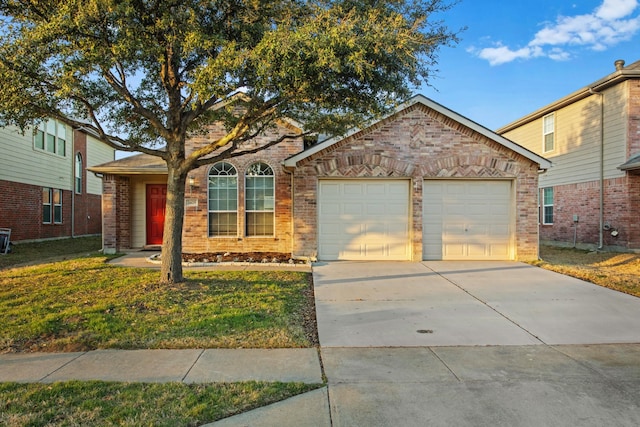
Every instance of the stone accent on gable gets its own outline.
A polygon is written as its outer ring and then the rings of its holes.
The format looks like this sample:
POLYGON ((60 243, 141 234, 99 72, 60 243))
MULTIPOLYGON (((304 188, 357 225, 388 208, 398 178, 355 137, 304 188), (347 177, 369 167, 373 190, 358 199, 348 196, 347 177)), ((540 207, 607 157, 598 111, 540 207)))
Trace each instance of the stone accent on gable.
POLYGON ((318 180, 324 178, 341 178, 389 177, 410 179, 412 187, 411 201, 412 247, 412 261, 422 260, 422 184, 424 179, 432 178, 489 179, 510 179, 515 181, 515 218, 516 258, 521 260, 538 259, 538 216, 537 205, 538 165, 496 142, 423 105, 416 104, 368 128, 300 161, 294 172, 294 254, 301 256, 316 256, 317 240, 317 194, 318 180))

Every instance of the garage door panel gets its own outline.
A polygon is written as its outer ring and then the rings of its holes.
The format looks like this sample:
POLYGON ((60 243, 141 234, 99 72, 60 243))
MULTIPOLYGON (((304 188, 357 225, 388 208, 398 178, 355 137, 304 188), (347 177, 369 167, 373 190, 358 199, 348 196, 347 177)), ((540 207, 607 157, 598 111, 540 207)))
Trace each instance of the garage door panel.
MULTIPOLYGON (((354 215, 360 216, 363 212, 363 207, 361 204, 349 203, 344 203, 344 208, 342 213, 349 216, 354 215)), ((354 218, 349 218, 352 219, 354 218)))
POLYGON ((330 209, 319 209, 318 258, 326 260, 350 259, 355 260, 409 260, 409 180, 355 180, 321 180, 319 184, 319 206, 330 205, 330 209), (325 187, 331 190, 325 191, 325 187))
POLYGON ((513 213, 511 181, 447 180, 425 180, 423 187, 423 259, 512 259, 512 223, 513 213))

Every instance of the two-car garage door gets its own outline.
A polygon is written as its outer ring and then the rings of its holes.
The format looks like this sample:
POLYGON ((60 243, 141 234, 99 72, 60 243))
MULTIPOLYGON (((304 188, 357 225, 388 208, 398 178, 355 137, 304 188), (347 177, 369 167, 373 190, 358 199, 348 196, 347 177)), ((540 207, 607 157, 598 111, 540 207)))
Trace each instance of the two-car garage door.
MULTIPOLYGON (((333 180, 328 179, 319 181, 318 196, 318 258, 324 260, 411 260, 411 240, 410 223, 411 214, 410 181, 393 179, 367 179, 333 180)), ((511 181, 489 180, 425 180, 423 184, 423 258, 430 260, 505 260, 513 258, 512 230, 513 212, 511 181)))

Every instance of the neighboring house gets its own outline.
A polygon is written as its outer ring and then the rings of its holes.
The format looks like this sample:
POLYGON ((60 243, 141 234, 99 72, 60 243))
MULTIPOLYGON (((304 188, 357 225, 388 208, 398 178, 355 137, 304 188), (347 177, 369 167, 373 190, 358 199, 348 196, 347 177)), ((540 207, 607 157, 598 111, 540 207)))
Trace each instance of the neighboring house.
POLYGON ((540 177, 540 235, 543 243, 591 248, 632 251, 640 250, 640 222, 637 217, 640 210, 640 61, 624 67, 624 61, 615 61, 615 71, 599 80, 499 129, 498 133, 552 161, 553 167, 540 177))
MULTIPOLYGON (((475 259, 520 260, 538 259, 538 216, 536 194, 539 172, 551 166, 547 160, 422 96, 416 96, 385 118, 343 137, 326 140, 304 150, 302 140, 287 141, 257 153, 227 160, 193 171, 187 183, 183 248, 186 253, 223 252, 282 252, 296 257, 326 260, 372 260, 475 259)), ((145 154, 90 168, 103 175, 104 249, 110 252, 161 244, 164 202, 166 191, 166 167, 160 159, 145 154)), ((256 146, 269 140, 285 129, 255 139, 256 146)))
POLYGON ((40 124, 37 129, 21 132, 15 127, 0 128, 0 227, 11 228, 11 241, 24 241, 100 234, 102 230, 101 215, 101 202, 102 184, 100 179, 88 172, 85 167, 114 160, 115 150, 102 143, 82 129, 73 129, 53 119, 40 124))

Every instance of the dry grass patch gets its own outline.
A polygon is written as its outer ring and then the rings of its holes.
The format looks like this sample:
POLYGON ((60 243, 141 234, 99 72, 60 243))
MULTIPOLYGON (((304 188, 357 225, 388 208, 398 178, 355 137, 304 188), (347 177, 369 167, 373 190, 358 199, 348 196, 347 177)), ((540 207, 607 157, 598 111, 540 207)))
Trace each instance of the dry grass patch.
POLYGON ((640 255, 636 254, 622 253, 598 252, 548 246, 541 246, 541 261, 535 264, 546 269, 554 271, 584 280, 605 287, 640 297, 640 255))

